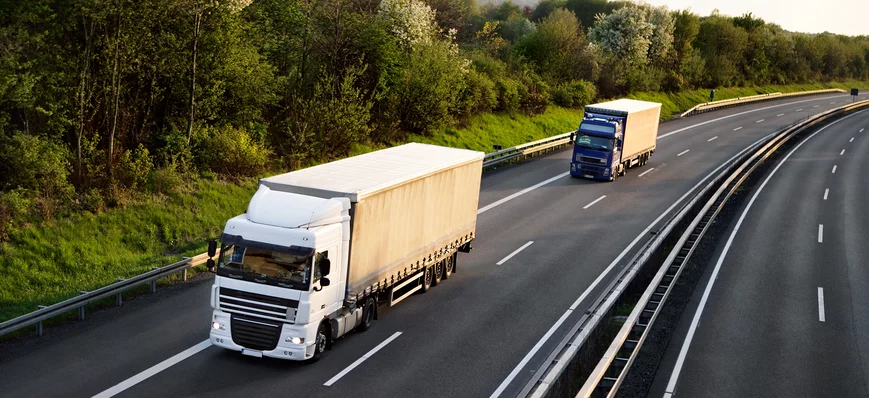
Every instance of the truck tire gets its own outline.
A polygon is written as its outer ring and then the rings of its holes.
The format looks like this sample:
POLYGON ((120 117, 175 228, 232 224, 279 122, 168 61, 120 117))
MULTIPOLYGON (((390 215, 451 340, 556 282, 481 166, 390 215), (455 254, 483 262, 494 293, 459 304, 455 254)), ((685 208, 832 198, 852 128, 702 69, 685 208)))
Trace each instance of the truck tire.
POLYGON ((357 329, 362 332, 366 331, 370 328, 375 315, 376 307, 375 300, 369 297, 365 302, 363 309, 362 321, 357 329))
POLYGON ((443 275, 443 279, 449 279, 453 271, 456 255, 458 253, 454 253, 448 257, 445 261, 444 271, 443 275))
POLYGON ((422 293, 426 293, 431 288, 432 284, 433 275, 431 267, 426 267, 421 278, 422 287, 419 291, 422 293))
POLYGON ((445 262, 445 260, 442 260, 435 263, 432 267, 433 271, 433 275, 432 286, 437 286, 440 282, 442 278, 445 262))
POLYGON ((327 326, 325 322, 321 322, 318 328, 314 346, 314 351, 313 355, 309 360, 310 364, 319 361, 322 357, 326 349, 328 342, 328 337, 330 334, 327 326))

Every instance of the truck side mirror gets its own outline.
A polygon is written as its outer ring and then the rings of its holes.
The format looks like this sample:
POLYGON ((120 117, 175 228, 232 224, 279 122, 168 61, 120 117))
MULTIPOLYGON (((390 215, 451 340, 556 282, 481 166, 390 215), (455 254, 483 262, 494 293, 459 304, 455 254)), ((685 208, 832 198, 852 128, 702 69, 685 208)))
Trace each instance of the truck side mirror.
POLYGON ((574 143, 575 133, 571 132, 570 134, 569 143, 574 143))
POLYGON ((322 287, 326 287, 330 285, 330 280, 327 278, 324 277, 320 279, 320 286, 322 287))
POLYGON ((215 272, 215 262, 213 259, 209 258, 206 263, 207 267, 210 272, 215 272))
POLYGON ((331 263, 329 259, 323 259, 319 261, 319 265, 320 273, 324 277, 329 275, 331 266, 331 263))
POLYGON ((217 242, 215 239, 211 239, 208 243, 208 252, 207 250, 208 257, 214 257, 216 253, 217 247, 217 242))

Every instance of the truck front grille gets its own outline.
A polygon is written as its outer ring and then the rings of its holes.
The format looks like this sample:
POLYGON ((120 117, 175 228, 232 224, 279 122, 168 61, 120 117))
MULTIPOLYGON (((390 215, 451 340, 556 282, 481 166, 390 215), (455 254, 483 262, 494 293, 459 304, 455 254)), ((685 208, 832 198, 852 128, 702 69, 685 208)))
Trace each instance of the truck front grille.
POLYGON ((579 170, 584 173, 599 175, 602 175, 604 171, 607 168, 599 166, 594 166, 583 164, 579 165, 578 166, 579 170))
POLYGON ((251 316, 267 319, 273 321, 294 321, 296 311, 298 304, 298 300, 287 299, 259 294, 221 287, 219 290, 219 304, 221 309, 230 313, 251 316))
POLYGON ((282 324, 261 319, 232 314, 231 319, 231 333, 233 341, 238 345, 247 348, 263 351, 273 350, 277 345, 280 335, 282 324))
POLYGON ((578 160, 577 161, 581 162, 599 164, 604 164, 606 163, 606 159, 592 157, 584 156, 578 156, 578 160))

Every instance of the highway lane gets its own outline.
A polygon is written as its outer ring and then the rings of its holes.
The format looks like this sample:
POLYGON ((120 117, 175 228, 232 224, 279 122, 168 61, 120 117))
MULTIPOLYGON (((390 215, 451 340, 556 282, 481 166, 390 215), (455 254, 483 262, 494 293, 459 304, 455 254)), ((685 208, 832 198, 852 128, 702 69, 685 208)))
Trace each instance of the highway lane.
MULTIPOLYGON (((489 395, 548 329, 636 235, 673 202, 721 162, 769 132, 802 116, 810 104, 822 104, 814 113, 830 107, 820 96, 729 109, 662 124, 659 150, 644 169, 632 170, 614 185, 559 178, 480 215, 477 248, 471 255, 461 255, 457 275, 426 295, 415 297, 388 311, 369 332, 349 335, 316 366, 246 358, 211 347, 129 389, 124 395, 145 396, 172 390, 180 395, 201 393, 234 395, 243 392, 291 391, 316 395, 350 393, 361 395, 410 392, 420 395, 489 395), (397 331, 404 333, 329 388, 321 385, 397 331), (532 239, 535 243, 502 265, 494 264, 532 239), (608 196, 584 212, 578 210, 603 195, 608 196), (767 123, 753 123, 760 118, 774 118, 767 123), (676 159, 676 155, 688 148, 692 151, 676 159), (639 178, 640 172, 653 168, 651 172, 639 178), (707 124, 686 130, 682 129, 700 123, 707 124)), ((4 395, 52 396, 61 387, 71 396, 89 396, 106 389, 206 339, 209 313, 207 282, 162 301, 92 326, 62 341, 44 343, 0 364, 0 385, 4 385, 4 395)), ((485 175, 482 186, 481 208, 566 172, 567 151, 485 175)))
POLYGON ((844 119, 805 141, 780 165, 753 199, 738 213, 745 218, 731 227, 732 245, 720 242, 718 250, 708 268, 677 328, 651 391, 650 396, 700 397, 705 396, 869 396, 869 283, 869 247, 865 244, 869 231, 869 187, 866 176, 869 157, 869 110, 844 119))

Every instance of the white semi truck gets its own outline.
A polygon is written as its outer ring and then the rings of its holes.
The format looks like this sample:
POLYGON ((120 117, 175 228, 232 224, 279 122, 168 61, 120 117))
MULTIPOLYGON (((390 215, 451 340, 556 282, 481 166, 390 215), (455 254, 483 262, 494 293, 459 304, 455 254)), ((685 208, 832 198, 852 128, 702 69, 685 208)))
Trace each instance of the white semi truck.
MULTIPOLYGON (((423 293, 456 271, 457 251, 469 252, 474 241, 483 157, 482 152, 411 143, 263 179, 249 203, 247 212, 228 220, 223 232, 219 259, 207 262, 217 272, 211 293, 213 312, 210 340, 215 345, 256 357, 270 357, 291 360, 318 360, 336 339, 355 329, 368 330, 380 305, 393 305, 415 293, 423 293)), ((212 240, 209 245, 209 257, 215 257, 217 242, 212 240)))

